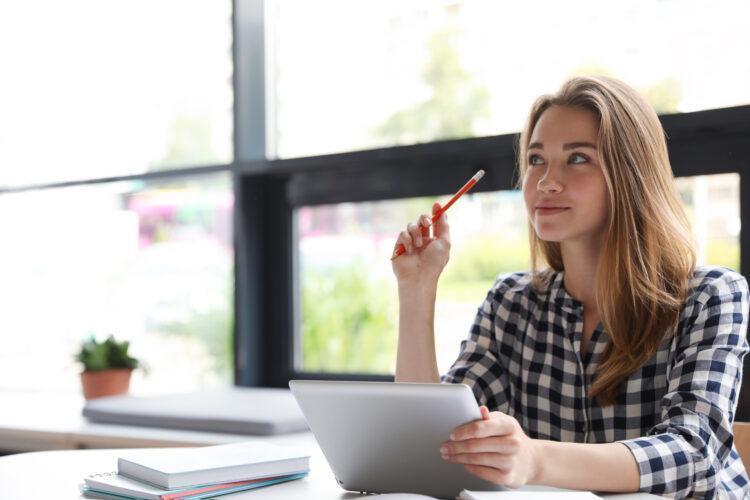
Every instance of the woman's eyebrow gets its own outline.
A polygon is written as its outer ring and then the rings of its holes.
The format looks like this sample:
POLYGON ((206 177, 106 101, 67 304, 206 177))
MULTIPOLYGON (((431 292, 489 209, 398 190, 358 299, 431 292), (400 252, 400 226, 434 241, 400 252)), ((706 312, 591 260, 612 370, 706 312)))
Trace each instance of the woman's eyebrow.
MULTIPOLYGON (((585 147, 597 150, 596 145, 590 142, 573 142, 571 143, 567 143, 563 145, 562 149, 567 150, 585 147)), ((534 142, 530 143, 527 149, 544 149, 542 142, 534 142)))
POLYGON ((562 149, 565 150, 580 148, 590 148, 595 150, 597 149, 596 145, 590 142, 574 142, 570 143, 564 144, 562 149))

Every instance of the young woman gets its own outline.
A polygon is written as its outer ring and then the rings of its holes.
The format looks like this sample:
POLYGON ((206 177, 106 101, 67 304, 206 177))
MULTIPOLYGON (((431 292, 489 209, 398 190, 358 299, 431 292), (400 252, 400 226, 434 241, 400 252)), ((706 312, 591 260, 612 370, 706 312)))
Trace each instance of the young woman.
POLYGON ((437 369, 434 341, 434 309, 438 278, 449 259, 450 239, 446 214, 431 227, 426 214, 400 234, 395 245, 404 244, 408 252, 392 261, 399 288, 400 313, 396 381, 467 383, 481 405, 482 420, 457 428, 440 451, 445 460, 461 464, 480 478, 514 487, 531 484, 610 492, 642 491, 706 498, 743 498, 749 495, 748 478, 733 443, 732 428, 747 345, 748 287, 743 276, 724 268, 695 266, 694 242, 673 180, 663 130, 653 109, 630 87, 609 77, 572 78, 554 95, 543 96, 535 102, 520 137, 519 160, 521 187, 529 217, 532 271, 500 275, 487 296, 452 368, 441 378, 437 369), (539 254, 547 262, 547 269, 536 270, 539 254))

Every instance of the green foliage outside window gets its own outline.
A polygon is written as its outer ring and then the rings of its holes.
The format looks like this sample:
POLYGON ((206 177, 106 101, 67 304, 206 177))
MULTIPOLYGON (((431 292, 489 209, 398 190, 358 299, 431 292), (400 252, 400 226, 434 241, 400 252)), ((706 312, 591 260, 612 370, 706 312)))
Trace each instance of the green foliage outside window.
POLYGON ((715 265, 726 267, 739 272, 740 258, 740 247, 738 239, 733 239, 718 239, 709 241, 707 245, 706 254, 706 262, 715 265))
POLYGON ((438 290, 438 300, 443 301, 470 302, 476 302, 478 306, 493 283, 498 274, 530 269, 528 240, 512 240, 494 235, 480 235, 468 240, 459 248, 453 248, 453 254, 442 276, 438 290))
POLYGON ((431 91, 431 96, 426 100, 392 114, 385 122, 373 129, 373 135, 385 144, 409 144, 440 140, 468 137, 475 135, 473 131, 478 120, 488 118, 490 98, 488 89, 481 85, 474 83, 471 76, 462 66, 459 54, 455 47, 458 33, 455 29, 447 28, 434 32, 427 44, 428 58, 422 70, 423 81, 431 91))
MULTIPOLYGON (((164 334, 179 336, 189 339, 194 339, 203 345, 212 362, 212 370, 223 380, 231 382, 234 366, 233 354, 234 350, 233 324, 233 308, 231 300, 219 301, 210 308, 202 309, 193 308, 190 313, 181 320, 160 324, 157 330, 164 334)), ((226 287, 225 297, 229 298, 233 296, 234 279, 230 279, 224 286, 226 287)))
POLYGON ((368 276, 366 264, 360 261, 355 261, 347 265, 333 269, 328 272, 310 270, 302 273, 302 312, 301 331, 304 371, 363 373, 390 373, 393 369, 396 345, 396 314, 397 300, 395 287, 386 280, 378 280, 368 276))
MULTIPOLYGON (((355 261, 349 264, 328 270, 303 270, 301 296, 302 309, 301 332, 303 370, 310 372, 378 373, 389 374, 394 368, 397 338, 397 292, 394 279, 376 278, 370 275, 364 262, 355 261)), ((488 235, 471 239, 462 249, 456 249, 439 283, 438 300, 476 303, 478 307, 498 273, 528 269, 528 246, 525 241, 512 242, 488 235)))

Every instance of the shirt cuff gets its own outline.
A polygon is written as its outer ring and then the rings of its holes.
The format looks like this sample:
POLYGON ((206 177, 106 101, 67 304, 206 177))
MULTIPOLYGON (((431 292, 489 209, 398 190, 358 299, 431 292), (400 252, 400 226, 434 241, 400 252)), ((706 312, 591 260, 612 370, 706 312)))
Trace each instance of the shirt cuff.
POLYGON ((698 470, 696 464, 705 464, 704 457, 698 452, 693 450, 681 436, 669 433, 663 433, 656 435, 620 441, 618 441, 629 448, 637 463, 640 473, 640 490, 656 494, 671 493, 680 493, 680 497, 692 492, 697 484, 705 475, 705 470, 698 470))

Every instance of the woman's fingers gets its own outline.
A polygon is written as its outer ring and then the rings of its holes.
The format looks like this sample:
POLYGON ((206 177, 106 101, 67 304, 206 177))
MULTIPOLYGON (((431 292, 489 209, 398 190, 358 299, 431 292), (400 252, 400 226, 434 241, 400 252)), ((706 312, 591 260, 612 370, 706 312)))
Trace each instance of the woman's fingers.
POLYGON ((394 249, 394 253, 399 246, 399 245, 403 245, 407 253, 411 252, 413 245, 412 238, 410 234, 406 231, 401 231, 398 236, 394 249))
POLYGON ((500 436, 510 434, 516 429, 517 423, 514 418, 498 412, 494 412, 489 420, 479 420, 457 427, 451 434, 450 439, 453 441, 460 441, 475 438, 482 438, 492 436, 500 436))
POLYGON ((500 455, 492 453, 473 453, 469 454, 463 454, 451 456, 448 461, 452 463, 458 463, 491 467, 506 472, 512 470, 514 463, 514 458, 512 457, 500 455))
POLYGON ((418 220, 418 223, 421 229, 421 235, 424 237, 430 237, 430 231, 429 229, 432 224, 431 217, 423 213, 418 220))
POLYGON ((482 405, 481 407, 480 405, 480 412, 482 420, 489 420, 490 418, 490 414, 489 410, 486 406, 482 405))
POLYGON ((418 248, 422 246, 422 236, 421 231, 418 225, 414 223, 409 223, 407 226, 407 230, 411 237, 415 248, 418 248))
POLYGON ((480 478, 495 484, 506 485, 510 484, 510 475, 506 472, 501 471, 495 468, 479 465, 472 465, 468 464, 464 466, 467 471, 468 472, 480 478))
MULTIPOLYGON (((447 213, 443 213, 434 223, 434 227, 433 232, 435 237, 442 239, 449 243, 450 241, 450 231, 448 223, 447 213)), ((441 209, 441 205, 436 202, 433 206, 432 210, 434 215, 441 209)))
POLYGON ((418 219, 416 224, 412 223, 408 224, 407 229, 412 238, 415 247, 420 248, 426 245, 430 239, 430 233, 429 228, 431 225, 431 218, 427 215, 423 213, 418 219))
MULTIPOLYGON (((427 214, 422 214, 415 223, 409 223, 405 229, 407 230, 400 232, 396 242, 395 249, 400 245, 404 246, 407 253, 411 253, 415 250, 426 246, 438 237, 437 231, 431 236, 429 228, 435 226, 432 221, 432 217, 427 214)), ((441 228, 444 239, 447 234, 447 225, 443 220, 441 228)), ((440 204, 436 203, 433 207, 433 213, 440 208, 440 204)))
POLYGON ((511 455, 520 452, 520 443, 517 438, 510 436, 504 436, 500 437, 496 437, 472 439, 461 441, 451 441, 444 443, 441 449, 441 455, 453 455, 467 453, 474 453, 489 452, 507 455, 511 455))

